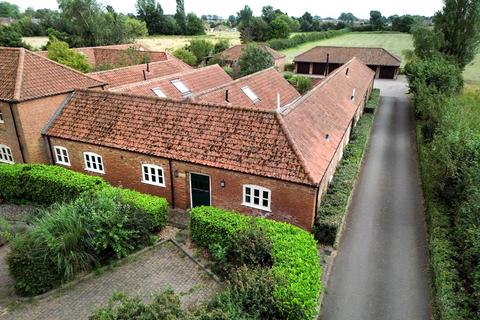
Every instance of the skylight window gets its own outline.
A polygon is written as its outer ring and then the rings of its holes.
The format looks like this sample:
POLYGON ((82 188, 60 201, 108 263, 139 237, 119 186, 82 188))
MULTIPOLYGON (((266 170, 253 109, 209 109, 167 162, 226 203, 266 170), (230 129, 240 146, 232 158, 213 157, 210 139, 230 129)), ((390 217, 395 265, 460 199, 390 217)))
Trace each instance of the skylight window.
POLYGON ((187 96, 191 95, 191 91, 185 85, 181 80, 177 79, 178 80, 172 80, 171 83, 180 91, 183 96, 187 96))
POLYGON ((160 88, 156 87, 158 88, 153 88, 152 90, 158 97, 165 98, 167 97, 160 88))
POLYGON ((244 93, 252 102, 256 103, 260 101, 259 97, 252 91, 250 87, 246 86, 241 89, 244 93))

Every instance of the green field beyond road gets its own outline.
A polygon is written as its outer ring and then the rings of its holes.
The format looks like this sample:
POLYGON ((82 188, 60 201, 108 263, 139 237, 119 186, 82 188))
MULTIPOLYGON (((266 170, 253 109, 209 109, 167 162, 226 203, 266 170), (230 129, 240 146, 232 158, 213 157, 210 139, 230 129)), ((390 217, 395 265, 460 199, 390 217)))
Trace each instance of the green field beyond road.
MULTIPOLYGON (((403 59, 402 51, 413 49, 413 43, 411 34, 399 33, 377 33, 373 32, 369 33, 361 32, 355 32, 329 39, 306 43, 297 47, 280 51, 287 56, 287 61, 291 63, 294 57, 318 45, 327 46, 342 46, 365 47, 382 47, 403 59)), ((476 58, 466 69, 464 75, 466 85, 471 88, 480 88, 480 52, 476 58)))

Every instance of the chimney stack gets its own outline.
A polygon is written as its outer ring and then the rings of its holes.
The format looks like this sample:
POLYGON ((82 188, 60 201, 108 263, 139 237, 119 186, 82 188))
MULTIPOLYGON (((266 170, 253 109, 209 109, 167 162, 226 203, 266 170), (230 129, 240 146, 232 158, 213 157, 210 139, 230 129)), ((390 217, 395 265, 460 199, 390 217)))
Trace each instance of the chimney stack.
POLYGON ((147 80, 146 72, 144 69, 143 72, 144 80, 147 80))
POLYGON ((229 91, 228 88, 225 92, 225 98, 226 102, 230 102, 229 97, 229 91))
POLYGON ((149 63, 147 63, 147 72, 150 72, 149 67, 149 63))
POLYGON ((280 111, 281 109, 281 98, 280 93, 277 93, 277 111, 280 111))

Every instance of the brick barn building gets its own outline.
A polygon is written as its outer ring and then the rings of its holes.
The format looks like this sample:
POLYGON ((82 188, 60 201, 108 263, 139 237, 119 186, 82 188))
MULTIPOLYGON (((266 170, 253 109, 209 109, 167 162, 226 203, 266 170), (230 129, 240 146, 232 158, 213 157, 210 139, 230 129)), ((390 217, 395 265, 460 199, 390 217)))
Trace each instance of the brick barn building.
MULTIPOLYGON (((241 56, 246 46, 245 43, 241 45, 237 45, 229 48, 217 55, 220 57, 231 67, 234 69, 238 69, 238 63, 241 56)), ((286 59, 285 55, 271 48, 267 45, 263 44, 259 44, 259 47, 271 55, 274 61, 275 67, 282 73, 285 69, 286 59)))
POLYGON ((77 71, 52 61, 42 56, 22 48, 0 48, 0 162, 9 163, 49 163, 48 149, 41 135, 41 130, 50 119, 67 95, 77 88, 101 88, 105 83, 94 79, 77 71))
POLYGON ((401 62, 399 58, 382 48, 341 47, 337 47, 317 46, 299 55, 294 58, 295 68, 295 73, 316 76, 323 76, 327 75, 350 60, 355 57, 365 64, 376 73, 376 78, 387 79, 396 79, 399 73, 401 62))
POLYGON ((94 90, 78 90, 68 97, 43 131, 54 162, 77 171, 103 176, 110 183, 166 197, 174 207, 185 209, 200 205, 210 205, 289 222, 310 230, 319 204, 348 141, 351 130, 362 113, 373 86, 374 72, 356 59, 352 59, 305 95, 271 109, 253 105, 243 106, 228 102, 220 103, 183 101, 94 90))

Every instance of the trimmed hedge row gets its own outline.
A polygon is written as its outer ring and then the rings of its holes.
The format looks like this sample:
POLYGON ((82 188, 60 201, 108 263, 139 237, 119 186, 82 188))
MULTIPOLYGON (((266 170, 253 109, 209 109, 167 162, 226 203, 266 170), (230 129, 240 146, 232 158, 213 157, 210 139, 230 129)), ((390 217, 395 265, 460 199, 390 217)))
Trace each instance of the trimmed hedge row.
MULTIPOLYGON (((345 150, 343 158, 335 173, 333 182, 329 187, 327 192, 323 198, 317 214, 314 230, 315 237, 321 244, 332 246, 337 246, 339 232, 345 216, 350 195, 355 185, 361 165, 365 149, 368 142, 371 127, 373 123, 374 116, 370 113, 365 113, 352 131, 352 135, 349 143, 345 150)), ((378 90, 372 93, 368 103, 368 108, 373 113, 379 102, 380 91, 378 90)))
POLYGON ((72 201, 84 192, 93 192, 108 187, 108 184, 101 178, 78 173, 61 167, 38 164, 17 164, 13 165, 3 164, 0 167, 0 201, 17 204, 32 203, 49 206, 55 203, 72 201))
POLYGON ((275 50, 282 50, 298 46, 304 43, 322 40, 331 38, 346 34, 352 32, 347 27, 346 29, 336 30, 332 30, 317 32, 313 32, 303 33, 297 34, 289 38, 276 39, 272 39, 267 42, 270 47, 275 50))
POLYGON ((368 113, 374 113, 377 108, 379 104, 380 98, 380 89, 375 88, 372 92, 366 107, 365 110, 368 113))
POLYGON ((285 280, 281 285, 277 287, 274 296, 282 306, 285 319, 299 319, 295 310, 300 309, 304 311, 304 319, 311 319, 316 315, 319 296, 322 290, 321 279, 321 270, 318 257, 316 243, 313 236, 297 227, 287 224, 264 219, 251 217, 232 212, 211 207, 201 207, 192 209, 190 228, 192 240, 211 251, 215 251, 220 246, 228 250, 232 245, 237 234, 245 230, 254 222, 265 231, 268 238, 272 241, 273 249, 274 264, 272 269, 274 274, 285 280))

